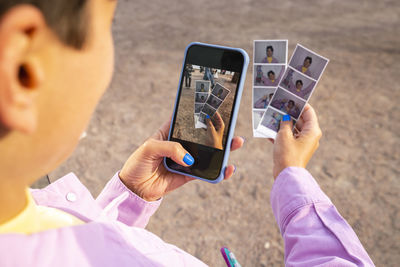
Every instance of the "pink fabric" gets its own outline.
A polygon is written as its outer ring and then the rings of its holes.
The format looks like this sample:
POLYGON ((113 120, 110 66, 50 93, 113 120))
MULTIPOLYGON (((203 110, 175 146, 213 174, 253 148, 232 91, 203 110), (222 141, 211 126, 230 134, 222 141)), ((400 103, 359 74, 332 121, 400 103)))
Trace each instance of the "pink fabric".
POLYGON ((290 167, 282 171, 277 178, 271 193, 271 202, 274 214, 285 243, 285 262, 286 266, 374 266, 374 265, 351 227, 338 212, 330 200, 323 192, 308 171, 302 168, 290 167))
MULTIPOLYGON (((113 177, 95 201, 90 193, 73 174, 69 174, 41 190, 31 190, 37 204, 61 209, 74 215, 86 222, 86 224, 49 230, 29 235, 17 234, 0 234, 0 267, 23 266, 36 266, 40 267, 51 266, 63 267, 68 266, 102 266, 206 266, 202 262, 177 247, 166 243, 158 237, 144 229, 152 215, 160 205, 161 201, 147 202, 128 190, 120 180, 117 174, 113 177), (68 201, 66 197, 68 193, 74 193, 78 197, 75 202, 68 201)), ((291 167, 286 169, 278 176, 271 193, 271 201, 274 213, 285 242, 285 262, 287 266, 373 266, 372 262, 352 229, 340 215, 329 199, 321 190, 310 174, 304 169, 291 167)), ((244 244, 252 243, 252 240, 243 240, 244 244)))
POLYGON ((148 202, 142 199, 126 188, 119 178, 117 174, 111 179, 97 199, 95 201, 89 191, 83 186, 75 175, 71 173, 58 180, 42 190, 32 190, 32 194, 37 204, 61 209, 74 215, 86 222, 86 224, 49 230, 29 235, 17 234, 6 234, 0 235, 0 267, 23 266, 36 266, 40 267, 51 266, 63 267, 68 266, 119 266, 206 266, 204 263, 180 249, 170 244, 166 243, 158 237, 144 229, 152 215, 160 205, 161 200, 154 202, 148 202), (71 202, 66 199, 66 195, 71 192, 77 194, 77 201, 71 202))

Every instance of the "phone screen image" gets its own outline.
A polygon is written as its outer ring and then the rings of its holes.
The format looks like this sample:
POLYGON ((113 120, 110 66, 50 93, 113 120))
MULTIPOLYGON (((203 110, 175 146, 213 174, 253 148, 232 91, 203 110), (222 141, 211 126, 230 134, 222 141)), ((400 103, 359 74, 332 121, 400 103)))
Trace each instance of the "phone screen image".
POLYGON ((241 79, 241 72, 243 68, 243 57, 240 52, 194 45, 188 49, 182 72, 181 84, 178 93, 175 111, 171 128, 170 140, 179 142, 195 159, 195 163, 189 167, 183 167, 167 159, 167 165, 173 169, 209 180, 217 179, 220 173, 228 136, 231 126, 232 115, 237 98, 238 87, 241 79))

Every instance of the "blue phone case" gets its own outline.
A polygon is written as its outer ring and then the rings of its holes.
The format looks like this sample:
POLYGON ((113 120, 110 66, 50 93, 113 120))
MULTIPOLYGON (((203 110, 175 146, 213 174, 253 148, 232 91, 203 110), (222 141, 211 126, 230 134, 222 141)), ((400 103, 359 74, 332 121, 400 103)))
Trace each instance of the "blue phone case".
MULTIPOLYGON (((239 110, 243 88, 249 62, 249 57, 245 50, 238 48, 234 48, 216 45, 208 44, 197 42, 192 42, 186 47, 185 52, 185 56, 183 60, 181 75, 179 82, 178 91, 175 102, 173 116, 175 116, 177 105, 179 89, 182 82, 183 76, 183 70, 186 58, 187 52, 190 47, 194 45, 198 45, 216 48, 220 48, 228 50, 232 50, 240 52, 244 58, 244 62, 243 66, 241 79, 238 87, 237 94, 237 100, 235 105, 233 109, 231 125, 231 129, 227 138, 226 148, 222 165, 221 171, 217 179, 213 180, 209 180, 204 178, 188 174, 169 168, 166 163, 166 158, 163 160, 165 168, 169 171, 205 181, 216 184, 224 179, 224 172, 227 165, 230 151, 230 146, 233 137, 236 124, 237 117, 239 110)), ((173 132, 171 132, 172 126, 173 120, 172 119, 168 139, 169 141, 173 132)))

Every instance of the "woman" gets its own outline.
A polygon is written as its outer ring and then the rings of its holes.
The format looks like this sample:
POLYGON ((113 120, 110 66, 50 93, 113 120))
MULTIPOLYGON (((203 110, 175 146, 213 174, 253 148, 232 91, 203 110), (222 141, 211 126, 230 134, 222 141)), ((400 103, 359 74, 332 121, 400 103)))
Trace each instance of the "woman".
MULTIPOLYGON (((42 190, 29 190, 29 185, 61 164, 72 152, 87 125, 99 99, 111 81, 113 61, 113 48, 111 28, 116 1, 64 0, 56 1, 36 0, 34 6, 22 1, 14 0, 7 5, 0 22, 0 151, 0 267, 19 266, 101 266, 204 266, 204 263, 175 246, 166 243, 145 229, 150 217, 158 209, 164 195, 194 179, 169 172, 162 165, 163 157, 169 157, 179 165, 190 166, 196 161, 179 143, 167 141, 170 120, 133 152, 120 171, 116 172, 96 200, 74 174, 69 174, 42 190)), ((274 162, 273 173, 276 180, 271 196, 273 209, 285 243, 285 260, 288 265, 301 264, 308 266, 319 264, 350 266, 356 264, 372 265, 371 261, 351 228, 340 215, 305 168, 316 148, 321 134, 314 111, 309 105, 297 125, 299 132, 295 137, 291 132, 292 123, 289 119, 282 123, 273 148, 274 162)), ((235 137, 230 145, 233 151, 240 148, 245 140, 235 137)), ((230 164, 224 171, 226 180, 233 175, 235 167, 230 164)))

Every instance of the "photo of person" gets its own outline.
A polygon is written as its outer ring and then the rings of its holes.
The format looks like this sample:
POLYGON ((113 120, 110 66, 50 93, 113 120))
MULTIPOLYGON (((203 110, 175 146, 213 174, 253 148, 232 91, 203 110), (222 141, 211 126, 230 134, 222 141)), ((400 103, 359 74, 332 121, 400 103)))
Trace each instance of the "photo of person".
POLYGON ((213 107, 213 108, 218 109, 222 102, 222 100, 212 95, 210 95, 207 101, 207 104, 213 107))
POLYGON ((215 114, 216 110, 217 109, 215 109, 209 105, 208 104, 204 104, 204 106, 202 108, 201 112, 207 114, 211 117, 215 114))
POLYGON ((270 129, 276 132, 280 131, 279 130, 280 122, 282 118, 283 114, 281 114, 271 108, 268 108, 264 115, 260 124, 261 125, 270 129))
POLYGON ((256 72, 255 70, 254 75, 254 86, 278 86, 278 84, 285 70, 285 66, 283 65, 255 65, 256 72))
POLYGON ((195 103, 195 109, 194 113, 200 113, 202 109, 204 104, 195 103))
POLYGON ((306 101, 309 97, 316 84, 316 82, 304 75, 300 73, 295 71, 289 67, 288 68, 279 86, 302 98, 306 101))
POLYGON ((274 88, 253 88, 253 108, 258 109, 266 109, 268 105, 272 99, 274 93, 276 89, 274 88))
POLYGON ((197 80, 195 81, 196 83, 196 92, 207 92, 208 94, 210 86, 210 81, 201 80, 197 80))
POLYGON ((206 120, 207 114, 206 114, 202 112, 201 112, 198 118, 199 122, 204 123, 202 124, 206 124, 206 120))
POLYGON ((213 89, 212 92, 212 94, 218 97, 219 99, 224 100, 229 93, 230 91, 218 83, 217 83, 213 89))
POLYGON ((318 80, 321 74, 328 63, 328 59, 318 55, 311 51, 305 48, 300 45, 297 45, 292 57, 289 63, 289 66, 310 77, 315 80, 318 80))
POLYGON ((195 102, 198 103, 205 103, 208 97, 208 93, 195 93, 195 102))
POLYGON ((298 119, 300 113, 304 106, 306 102, 291 94, 287 92, 283 89, 279 87, 274 96, 271 102, 271 106, 291 116, 295 119, 298 119))
POLYGON ((260 41, 254 41, 254 63, 278 64, 286 64, 287 58, 287 40, 267 40, 263 41, 259 40, 260 41))

